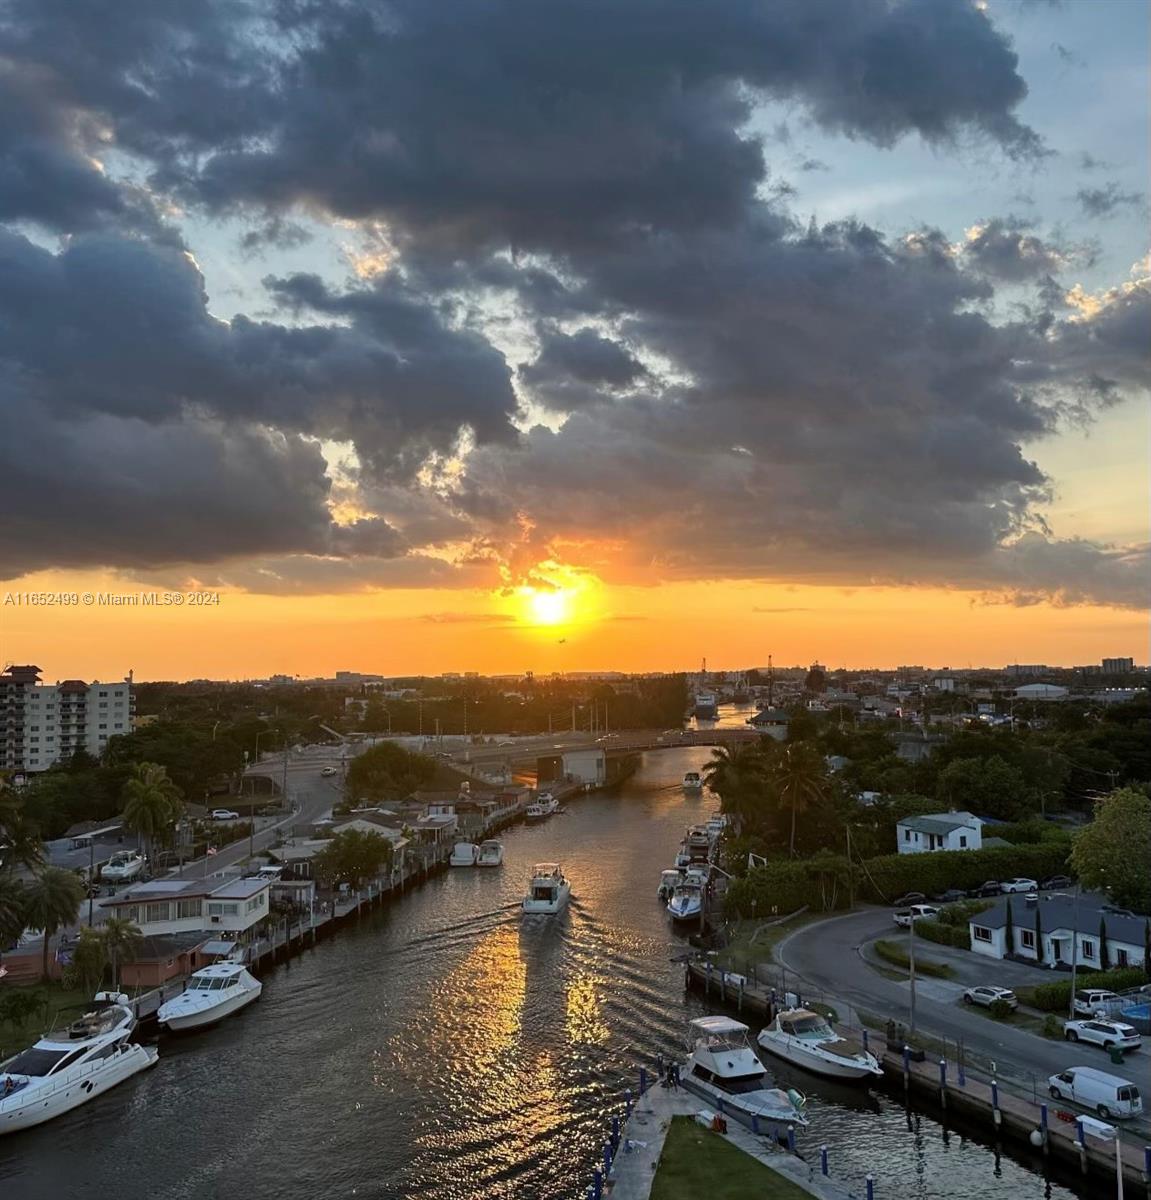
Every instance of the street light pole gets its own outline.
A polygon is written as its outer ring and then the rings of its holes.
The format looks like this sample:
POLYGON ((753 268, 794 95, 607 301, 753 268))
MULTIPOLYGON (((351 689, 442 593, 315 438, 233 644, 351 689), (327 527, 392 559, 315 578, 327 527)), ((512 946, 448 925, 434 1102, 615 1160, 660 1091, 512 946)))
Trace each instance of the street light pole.
POLYGON ((910 993, 910 1033, 914 1035, 916 1028, 916 990, 915 957, 914 914, 910 913, 908 918, 909 924, 909 971, 910 993))
POLYGON ((1075 998, 1077 971, 1077 963, 1079 952, 1078 920, 1081 889, 1081 882, 1077 880, 1076 887, 1071 945, 1071 984, 1069 1004, 1069 1019, 1074 1020, 1076 1016, 1075 1005, 1075 998))

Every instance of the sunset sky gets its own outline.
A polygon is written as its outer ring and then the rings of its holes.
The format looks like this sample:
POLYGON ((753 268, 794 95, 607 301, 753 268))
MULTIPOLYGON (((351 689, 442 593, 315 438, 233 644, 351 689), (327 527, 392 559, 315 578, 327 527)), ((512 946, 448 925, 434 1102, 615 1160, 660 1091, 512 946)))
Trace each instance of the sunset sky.
POLYGON ((0 36, 0 659, 40 664, 47 677, 240 678, 282 673, 696 669, 821 660, 832 665, 1073 663, 1126 654, 1146 663, 1149 519, 1148 21, 1143 0, 822 0, 417 0, 319 5, 169 0, 96 0, 9 0, 0 36), (168 590, 218 592, 218 605, 29 607, 23 593, 127 594, 168 590))

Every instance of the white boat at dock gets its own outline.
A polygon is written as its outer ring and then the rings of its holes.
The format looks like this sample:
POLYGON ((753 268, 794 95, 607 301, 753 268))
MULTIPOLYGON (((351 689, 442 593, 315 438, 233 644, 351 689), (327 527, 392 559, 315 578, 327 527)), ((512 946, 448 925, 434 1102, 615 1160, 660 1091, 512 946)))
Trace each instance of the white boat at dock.
POLYGON ((467 842, 456 842, 449 859, 449 867, 470 867, 476 865, 479 853, 479 847, 475 844, 467 842))
POLYGON ((658 898, 663 901, 669 900, 674 889, 682 883, 684 878, 681 870, 673 868, 661 872, 660 881, 657 891, 658 898))
POLYGON ((699 862, 706 862, 710 859, 716 839, 710 833, 707 826, 702 824, 689 827, 683 844, 692 863, 699 862))
POLYGON ((129 1042, 137 1020, 126 995, 98 992, 94 1007, 62 1030, 46 1033, 31 1047, 0 1065, 0 1135, 44 1123, 85 1103, 157 1062, 158 1050, 129 1042))
POLYGON ((756 1041, 762 1049, 791 1063, 823 1076, 844 1080, 855 1080, 871 1077, 882 1077, 883 1073, 876 1057, 864 1049, 861 1043, 838 1035, 824 1016, 806 1009, 788 1009, 778 1013, 774 1021, 760 1032, 756 1041))
POLYGON ((500 841, 493 839, 483 841, 480 845, 475 863, 476 867, 491 868, 502 866, 504 859, 504 847, 500 841))
POLYGON ((115 852, 100 870, 100 880, 106 883, 128 883, 137 879, 145 869, 146 861, 143 855, 138 851, 127 850, 115 852))
POLYGON ((534 914, 553 915, 559 913, 567 904, 570 898, 571 890, 570 884, 566 879, 559 864, 553 863, 542 863, 534 866, 527 894, 522 903, 523 914, 534 914))
POLYGON ((683 880, 673 890, 667 904, 667 911, 676 922, 694 921, 699 919, 703 910, 703 889, 699 882, 683 880))
POLYGON ((224 961, 212 964, 193 973, 184 992, 161 1006, 157 1013, 158 1021, 172 1031, 185 1031, 214 1024, 258 999, 262 991, 262 984, 242 964, 224 961))
POLYGON ((805 1098, 797 1092, 770 1087, 765 1069, 748 1042, 748 1026, 726 1016, 712 1015, 691 1020, 691 1053, 681 1072, 680 1081, 687 1090, 707 1100, 725 1115, 734 1115, 744 1124, 754 1127, 753 1121, 775 1125, 807 1125, 804 1114, 805 1098))
POLYGON ((697 792, 702 790, 703 784, 701 773, 693 770, 685 772, 682 783, 683 790, 691 792, 697 792))
POLYGON ((533 803, 529 804, 525 810, 525 819, 529 821, 539 821, 544 820, 558 812, 560 808, 558 800, 549 792, 541 792, 533 803))

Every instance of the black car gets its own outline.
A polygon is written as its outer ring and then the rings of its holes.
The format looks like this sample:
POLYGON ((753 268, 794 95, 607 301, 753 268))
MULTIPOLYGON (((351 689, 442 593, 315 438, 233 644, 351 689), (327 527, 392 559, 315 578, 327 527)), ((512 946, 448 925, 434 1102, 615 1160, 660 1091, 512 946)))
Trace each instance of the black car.
POLYGON ((969 890, 967 894, 972 898, 977 898, 996 897, 1002 894, 1001 884, 997 881, 990 880, 977 887, 969 890))
POLYGON ((1063 875, 1056 875, 1041 882, 1040 887, 1042 890, 1063 889, 1074 887, 1074 880, 1070 877, 1063 875))
POLYGON ((893 906, 897 908, 903 908, 912 905, 926 902, 927 898, 923 893, 915 892, 909 892, 899 897, 892 902, 893 906))
POLYGON ((958 902, 967 899, 967 894, 963 889, 951 888, 933 897, 933 900, 937 903, 946 904, 958 902))

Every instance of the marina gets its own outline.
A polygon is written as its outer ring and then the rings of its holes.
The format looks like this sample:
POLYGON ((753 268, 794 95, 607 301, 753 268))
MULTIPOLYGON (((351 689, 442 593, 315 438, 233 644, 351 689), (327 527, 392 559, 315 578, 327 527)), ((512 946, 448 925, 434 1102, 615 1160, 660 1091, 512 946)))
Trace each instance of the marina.
MULTIPOLYGON (((661 865, 671 861, 688 825, 706 823, 715 797, 688 797, 680 787, 684 770, 705 761, 707 750, 687 749, 652 754, 619 790, 570 800, 564 821, 520 826, 504 835, 504 870, 448 871, 444 860, 417 865, 401 890, 342 902, 290 958, 270 951, 260 962, 261 1000, 209 1030, 161 1039, 158 1066, 45 1127, 0 1139, 0 1188, 25 1200, 56 1200, 76 1178, 125 1200, 178 1200, 191 1187, 207 1194, 233 1173, 237 1146, 244 1146, 246 1194, 254 1200, 289 1200, 302 1194, 340 1195, 365 1189, 378 1196, 463 1200, 499 1194, 561 1200, 584 1194, 624 1086, 635 1086, 637 1064, 683 1060, 684 1028, 691 1019, 725 1011, 728 1000, 684 990, 684 941, 653 894, 661 865), (525 920, 519 910, 532 866, 559 854, 576 887, 563 917, 525 920)), ((811 1163, 828 1143, 834 1175, 862 1197, 865 1174, 875 1172, 881 1200, 912 1200, 922 1194, 922 1180, 943 1171, 985 1200, 1068 1200, 1091 1195, 1086 1182, 1044 1180, 1042 1159, 1018 1163, 979 1137, 947 1131, 937 1118, 909 1110, 889 1091, 825 1081, 771 1058, 763 1064, 771 1086, 804 1094, 807 1125, 796 1128, 797 1148, 811 1163)), ((757 1028, 748 1007, 740 1021, 757 1028)))

